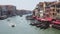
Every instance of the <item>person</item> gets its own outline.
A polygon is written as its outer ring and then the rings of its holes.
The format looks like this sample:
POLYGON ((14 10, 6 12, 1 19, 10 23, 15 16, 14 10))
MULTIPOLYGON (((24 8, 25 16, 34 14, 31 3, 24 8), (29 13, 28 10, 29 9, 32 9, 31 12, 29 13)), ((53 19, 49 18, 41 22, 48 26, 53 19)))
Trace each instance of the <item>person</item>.
POLYGON ((52 28, 52 25, 54 24, 50 24, 49 27, 52 28))

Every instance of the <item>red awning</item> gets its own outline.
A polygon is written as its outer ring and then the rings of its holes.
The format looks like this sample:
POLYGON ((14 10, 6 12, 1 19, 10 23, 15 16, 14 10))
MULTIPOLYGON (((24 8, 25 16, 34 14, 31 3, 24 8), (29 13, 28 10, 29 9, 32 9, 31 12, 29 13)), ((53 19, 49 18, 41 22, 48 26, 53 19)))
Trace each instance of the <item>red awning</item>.
POLYGON ((60 24, 60 20, 55 20, 57 21, 53 21, 53 23, 58 24, 60 24))

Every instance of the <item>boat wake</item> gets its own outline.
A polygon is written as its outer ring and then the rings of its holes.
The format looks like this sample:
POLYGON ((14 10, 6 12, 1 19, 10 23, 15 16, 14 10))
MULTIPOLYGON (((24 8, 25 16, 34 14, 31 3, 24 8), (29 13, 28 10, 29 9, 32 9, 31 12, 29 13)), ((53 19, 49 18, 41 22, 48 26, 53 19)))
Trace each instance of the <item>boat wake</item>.
POLYGON ((14 23, 9 23, 7 24, 11 27, 15 27, 17 25, 14 23))

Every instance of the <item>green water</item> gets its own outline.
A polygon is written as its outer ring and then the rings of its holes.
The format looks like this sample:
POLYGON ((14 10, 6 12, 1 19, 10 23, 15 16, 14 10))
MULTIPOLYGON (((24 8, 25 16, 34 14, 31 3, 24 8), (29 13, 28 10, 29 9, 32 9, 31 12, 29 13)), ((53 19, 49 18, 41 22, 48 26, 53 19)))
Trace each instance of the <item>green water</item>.
POLYGON ((45 30, 38 28, 34 26, 29 25, 30 21, 25 19, 25 15, 26 16, 25 14, 23 17, 18 16, 12 17, 9 18, 4 20, 0 20, 0 34, 60 34, 60 30, 54 29, 55 28, 50 28, 45 30), (13 23, 17 25, 15 27, 11 27, 10 24, 13 23), (8 21, 9 20, 11 21, 8 21))

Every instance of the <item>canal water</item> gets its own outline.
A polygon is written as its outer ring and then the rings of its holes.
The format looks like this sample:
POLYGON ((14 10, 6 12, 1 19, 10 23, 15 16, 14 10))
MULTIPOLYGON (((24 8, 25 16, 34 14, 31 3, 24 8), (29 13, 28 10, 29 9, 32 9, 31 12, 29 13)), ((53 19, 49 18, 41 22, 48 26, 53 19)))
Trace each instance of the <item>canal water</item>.
POLYGON ((45 30, 38 28, 34 26, 28 25, 33 21, 26 20, 25 16, 26 18, 26 15, 25 15, 22 17, 18 16, 10 17, 4 20, 0 20, 0 34, 60 34, 60 30, 55 29, 53 28, 49 28, 45 30), (16 26, 15 27, 11 27, 11 24, 15 24, 16 26))

